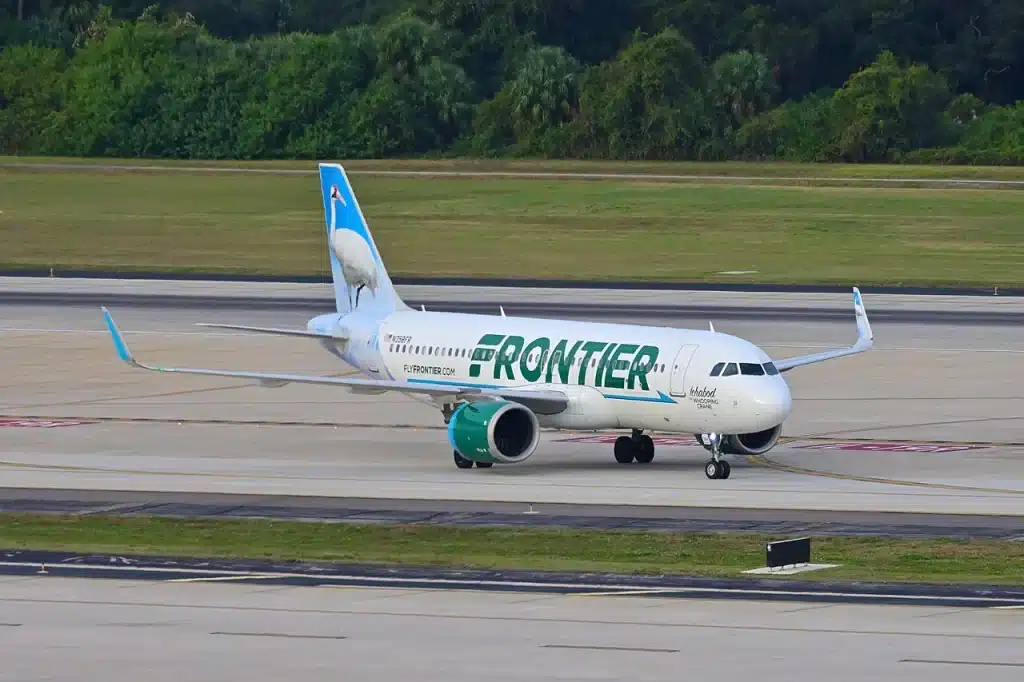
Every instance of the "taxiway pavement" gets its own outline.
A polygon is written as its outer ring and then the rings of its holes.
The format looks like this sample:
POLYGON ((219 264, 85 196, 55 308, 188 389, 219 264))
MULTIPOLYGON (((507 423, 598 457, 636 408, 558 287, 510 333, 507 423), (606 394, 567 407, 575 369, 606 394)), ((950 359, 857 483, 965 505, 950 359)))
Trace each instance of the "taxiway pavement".
POLYGON ((4 659, 0 679, 43 680, 70 678, 167 681, 186 679, 221 680, 436 680, 678 680, 681 674, 710 679, 757 679, 766 682, 817 682, 821 680, 976 680, 1017 682, 1024 670, 1024 620, 1016 609, 829 604, 537 594, 343 587, 291 587, 199 581, 177 582, 94 580, 34 576, 0 578, 4 659))
MULTIPOLYGON (((6 418, 43 417, 97 422, 49 428, 0 428, 0 474, 7 488, 229 493, 550 504, 635 505, 768 509, 1021 515, 1024 510, 1024 397, 1019 379, 1024 363, 1024 332, 1007 325, 875 322, 876 348, 867 354, 797 370, 787 375, 795 396, 794 415, 783 431, 787 441, 763 458, 735 458, 734 475, 727 481, 707 481, 700 468, 707 454, 687 437, 661 438, 653 465, 617 465, 602 434, 545 433, 538 453, 523 465, 466 471, 455 469, 438 413, 403 396, 357 397, 328 387, 292 386, 269 390, 226 379, 159 375, 129 368, 117 361, 97 308, 68 305, 0 305, 0 415, 6 418), (892 450, 896 441, 949 441, 943 448, 892 450)), ((197 329, 193 322, 210 321, 301 326, 316 310, 215 312, 204 309, 201 297, 182 299, 175 308, 121 308, 113 310, 133 350, 144 360, 165 364, 316 373, 347 373, 315 343, 197 329)), ((843 321, 718 320, 715 328, 748 337, 778 358, 853 341, 852 311, 843 321)), ((630 320, 657 324, 703 326, 707 320, 640 309, 630 320)), ((1003 299, 1001 313, 1020 314, 1022 303, 1003 299)), ((960 308, 993 305, 989 299, 962 299, 960 308)), ((865 296, 869 315, 889 298, 865 296)))

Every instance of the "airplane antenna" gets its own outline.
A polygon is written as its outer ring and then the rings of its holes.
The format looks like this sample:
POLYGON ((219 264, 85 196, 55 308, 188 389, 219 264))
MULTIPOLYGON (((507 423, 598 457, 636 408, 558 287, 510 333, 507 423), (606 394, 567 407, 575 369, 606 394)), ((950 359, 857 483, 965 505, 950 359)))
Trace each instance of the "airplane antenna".
POLYGON ((716 332, 715 331, 713 324, 713 322, 709 321, 709 328, 712 333, 716 332))
POLYGON ((426 313, 425 304, 421 304, 421 310, 426 313))
POLYGON ((499 308, 501 316, 504 317, 506 316, 502 305, 501 307, 499 304, 499 308))

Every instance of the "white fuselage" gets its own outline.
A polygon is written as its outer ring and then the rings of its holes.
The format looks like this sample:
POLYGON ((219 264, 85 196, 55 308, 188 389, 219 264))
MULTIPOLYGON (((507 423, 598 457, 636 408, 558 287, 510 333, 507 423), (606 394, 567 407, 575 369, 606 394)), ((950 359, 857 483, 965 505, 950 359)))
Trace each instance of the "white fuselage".
POLYGON ((362 317, 359 313, 322 315, 309 321, 308 329, 322 333, 344 329, 351 339, 345 344, 324 343, 327 347, 369 377, 438 385, 555 389, 571 395, 569 408, 555 415, 537 414, 541 426, 566 429, 636 428, 663 432, 740 434, 764 431, 780 424, 790 415, 792 404, 788 386, 762 349, 740 338, 710 331, 546 319, 400 310, 381 319, 362 317))

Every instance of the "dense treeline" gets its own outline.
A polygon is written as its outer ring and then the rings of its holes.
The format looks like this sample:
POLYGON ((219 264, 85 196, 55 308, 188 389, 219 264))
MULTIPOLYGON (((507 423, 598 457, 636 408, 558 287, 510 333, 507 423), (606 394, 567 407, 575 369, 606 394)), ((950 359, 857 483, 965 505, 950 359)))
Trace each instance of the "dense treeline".
POLYGON ((1019 163, 1024 154, 1024 46, 1024 3, 1014 0, 982 0, 972 3, 927 0, 496 0, 172 0, 157 6, 146 0, 112 0, 104 5, 53 0, 0 0, 0 153, 198 158, 365 157, 444 155, 675 159, 759 159, 1019 163))

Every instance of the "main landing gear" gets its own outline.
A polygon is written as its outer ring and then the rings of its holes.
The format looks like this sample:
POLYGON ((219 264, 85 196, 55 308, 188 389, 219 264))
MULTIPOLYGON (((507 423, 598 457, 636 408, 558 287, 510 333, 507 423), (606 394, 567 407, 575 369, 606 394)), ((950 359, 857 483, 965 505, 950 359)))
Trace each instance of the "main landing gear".
POLYGON ((721 446, 722 438, 721 434, 711 433, 697 437, 700 444, 712 452, 712 458, 708 460, 705 466, 705 473, 708 479, 728 479, 731 472, 731 468, 728 462, 722 459, 721 446))
POLYGON ((475 465, 479 468, 489 468, 493 466, 493 462, 476 462, 462 456, 457 450, 453 450, 455 465, 461 469, 467 469, 471 468, 475 465))
POLYGON ((649 463, 654 459, 655 447, 650 435, 642 435, 642 430, 633 428, 631 436, 621 436, 614 443, 614 455, 617 462, 627 464, 635 461, 639 463, 649 463))

